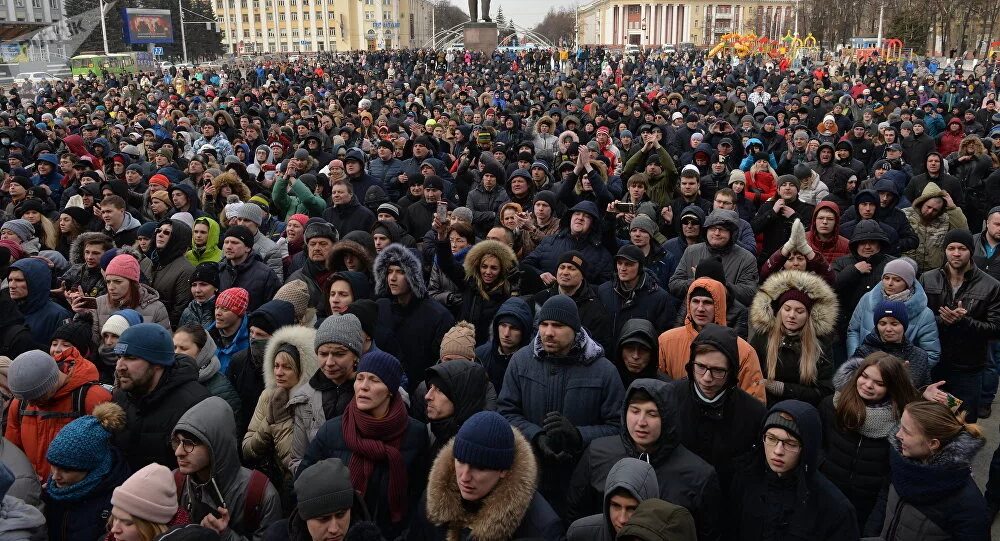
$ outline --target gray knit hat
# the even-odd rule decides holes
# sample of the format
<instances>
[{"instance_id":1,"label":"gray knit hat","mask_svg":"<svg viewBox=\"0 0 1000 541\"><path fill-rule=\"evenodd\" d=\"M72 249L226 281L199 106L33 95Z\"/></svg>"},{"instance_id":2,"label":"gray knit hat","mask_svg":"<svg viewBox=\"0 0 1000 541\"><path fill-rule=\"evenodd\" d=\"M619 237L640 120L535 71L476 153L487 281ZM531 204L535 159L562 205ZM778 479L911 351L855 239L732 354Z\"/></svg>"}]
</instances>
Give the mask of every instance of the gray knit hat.
<instances>
[{"instance_id":1,"label":"gray knit hat","mask_svg":"<svg viewBox=\"0 0 1000 541\"><path fill-rule=\"evenodd\" d=\"M48 354L39 350L32 350L21 354L14 359L8 370L8 385L11 391L17 398L30 402L38 399L55 390L59 384L59 369L54 359Z\"/></svg>"},{"instance_id":2,"label":"gray knit hat","mask_svg":"<svg viewBox=\"0 0 1000 541\"><path fill-rule=\"evenodd\" d=\"M335 512L353 507L355 493L351 482L349 470L339 458L327 458L312 465L305 469L294 482L294 487L298 500L298 512L303 521L331 514Z\"/></svg>"},{"instance_id":3,"label":"gray knit hat","mask_svg":"<svg viewBox=\"0 0 1000 541\"><path fill-rule=\"evenodd\" d=\"M253 222L259 226L263 220L263 214L262 210L259 206L252 204L243 204L234 209L232 213L232 217L245 219Z\"/></svg>"},{"instance_id":4,"label":"gray knit hat","mask_svg":"<svg viewBox=\"0 0 1000 541\"><path fill-rule=\"evenodd\" d=\"M22 242L26 241L34 237L35 233L34 227L31 223L24 219L18 219L10 220L3 223L0 229L8 230L15 234L20 240Z\"/></svg>"},{"instance_id":5,"label":"gray knit hat","mask_svg":"<svg viewBox=\"0 0 1000 541\"><path fill-rule=\"evenodd\" d=\"M630 229L639 229L647 232L651 237L658 233L659 231L656 225L651 218L644 214L639 213L634 217L630 225Z\"/></svg>"},{"instance_id":6,"label":"gray knit hat","mask_svg":"<svg viewBox=\"0 0 1000 541\"><path fill-rule=\"evenodd\" d=\"M317 331L313 347L318 350L323 344L332 343L340 344L346 347L359 357L362 355L363 342L362 337L362 327L359 319L354 314L333 314L324 320Z\"/></svg>"}]
</instances>

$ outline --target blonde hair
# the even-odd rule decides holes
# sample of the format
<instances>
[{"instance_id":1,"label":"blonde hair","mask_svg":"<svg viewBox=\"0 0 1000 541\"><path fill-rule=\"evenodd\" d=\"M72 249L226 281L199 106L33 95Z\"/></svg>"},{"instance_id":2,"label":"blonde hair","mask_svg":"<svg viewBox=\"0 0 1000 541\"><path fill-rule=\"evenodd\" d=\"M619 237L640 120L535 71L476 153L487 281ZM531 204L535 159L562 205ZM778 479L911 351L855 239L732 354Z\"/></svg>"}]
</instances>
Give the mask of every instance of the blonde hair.
<instances>
[{"instance_id":1,"label":"blonde hair","mask_svg":"<svg viewBox=\"0 0 1000 541\"><path fill-rule=\"evenodd\" d=\"M939 440L942 445L956 437L963 431L978 439L985 439L984 433L976 423L965 423L965 412L953 413L951 409L942 403L924 400L908 403L904 410L920 427L926 438Z\"/></svg>"},{"instance_id":2,"label":"blonde hair","mask_svg":"<svg viewBox=\"0 0 1000 541\"><path fill-rule=\"evenodd\" d=\"M819 345L812 318L808 317L800 333L801 352L799 358L799 383L806 385L811 385L815 383L818 375L818 364L821 351ZM778 321L773 326L768 336L766 365L768 378L775 378L778 358L778 351L784 335L784 326ZM777 312L774 318L780 318Z\"/></svg>"},{"instance_id":3,"label":"blonde hair","mask_svg":"<svg viewBox=\"0 0 1000 541\"><path fill-rule=\"evenodd\" d=\"M132 521L138 532L142 541L152 541L158 536L168 531L170 527L166 524L155 523L139 517L132 515ZM113 515L108 518L107 527L109 532L113 525L114 517Z\"/></svg>"}]
</instances>

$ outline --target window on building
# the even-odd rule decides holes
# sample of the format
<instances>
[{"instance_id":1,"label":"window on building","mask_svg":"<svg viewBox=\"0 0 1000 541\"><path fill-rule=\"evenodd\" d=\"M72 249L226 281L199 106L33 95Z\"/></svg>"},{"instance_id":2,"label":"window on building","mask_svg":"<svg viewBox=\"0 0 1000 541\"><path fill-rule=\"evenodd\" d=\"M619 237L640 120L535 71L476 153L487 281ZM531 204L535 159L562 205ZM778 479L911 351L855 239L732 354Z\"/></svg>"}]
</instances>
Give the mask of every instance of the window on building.
<instances>
[{"instance_id":1,"label":"window on building","mask_svg":"<svg viewBox=\"0 0 1000 541\"><path fill-rule=\"evenodd\" d=\"M282 44L281 47L281 52L288 52L288 45L286 44Z\"/></svg>"},{"instance_id":2,"label":"window on building","mask_svg":"<svg viewBox=\"0 0 1000 541\"><path fill-rule=\"evenodd\" d=\"M32 6L35 8L41 9L42 5L41 0L32 0Z\"/></svg>"},{"instance_id":3,"label":"window on building","mask_svg":"<svg viewBox=\"0 0 1000 541\"><path fill-rule=\"evenodd\" d=\"M298 19L298 14L294 12L292 12L291 15L291 20L293 21L297 21Z\"/></svg>"},{"instance_id":4,"label":"window on building","mask_svg":"<svg viewBox=\"0 0 1000 541\"><path fill-rule=\"evenodd\" d=\"M303 15L303 20L307 21L311 19L311 13L309 12L304 12Z\"/></svg>"},{"instance_id":5,"label":"window on building","mask_svg":"<svg viewBox=\"0 0 1000 541\"><path fill-rule=\"evenodd\" d=\"M267 33L268 34L268 38L273 38L275 37L275 33L274 31L269 29Z\"/></svg>"},{"instance_id":6,"label":"window on building","mask_svg":"<svg viewBox=\"0 0 1000 541\"><path fill-rule=\"evenodd\" d=\"M53 10L57 10L59 9L58 4L58 0L50 0L49 5L50 3L50 8Z\"/></svg>"},{"instance_id":7,"label":"window on building","mask_svg":"<svg viewBox=\"0 0 1000 541\"><path fill-rule=\"evenodd\" d=\"M292 30L291 34L293 38L298 38L299 36L299 31L297 30Z\"/></svg>"},{"instance_id":8,"label":"window on building","mask_svg":"<svg viewBox=\"0 0 1000 541\"><path fill-rule=\"evenodd\" d=\"M243 15L242 16L242 22L245 23L249 23L249 15L245 14Z\"/></svg>"},{"instance_id":9,"label":"window on building","mask_svg":"<svg viewBox=\"0 0 1000 541\"><path fill-rule=\"evenodd\" d=\"M280 29L280 36L283 37L287 37L287 30L282 29L281 31Z\"/></svg>"},{"instance_id":10,"label":"window on building","mask_svg":"<svg viewBox=\"0 0 1000 541\"><path fill-rule=\"evenodd\" d=\"M285 20L285 14L283 13L279 13L278 15L278 19L279 21L284 22Z\"/></svg>"},{"instance_id":11,"label":"window on building","mask_svg":"<svg viewBox=\"0 0 1000 541\"><path fill-rule=\"evenodd\" d=\"M255 33L256 38L258 38L262 39L263 37L263 32L259 30L258 29Z\"/></svg>"},{"instance_id":12,"label":"window on building","mask_svg":"<svg viewBox=\"0 0 1000 541\"><path fill-rule=\"evenodd\" d=\"M336 37L336 28L332 27L333 28L329 28L329 35L332 37Z\"/></svg>"},{"instance_id":13,"label":"window on building","mask_svg":"<svg viewBox=\"0 0 1000 541\"><path fill-rule=\"evenodd\" d=\"M250 31L249 29L245 29L243 32L243 37L246 38L250 38Z\"/></svg>"},{"instance_id":14,"label":"window on building","mask_svg":"<svg viewBox=\"0 0 1000 541\"><path fill-rule=\"evenodd\" d=\"M367 5L374 5L374 0L364 0L364 4Z\"/></svg>"},{"instance_id":15,"label":"window on building","mask_svg":"<svg viewBox=\"0 0 1000 541\"><path fill-rule=\"evenodd\" d=\"M409 16L409 21L410 35L413 36L415 35L415 19L413 14L411 13Z\"/></svg>"},{"instance_id":16,"label":"window on building","mask_svg":"<svg viewBox=\"0 0 1000 541\"><path fill-rule=\"evenodd\" d=\"M320 37L324 36L324 30L321 28L317 28L316 31L316 35Z\"/></svg>"},{"instance_id":17,"label":"window on building","mask_svg":"<svg viewBox=\"0 0 1000 541\"><path fill-rule=\"evenodd\" d=\"M325 45L323 42L319 42L318 45L318 51L322 51L321 52L325 50Z\"/></svg>"},{"instance_id":18,"label":"window on building","mask_svg":"<svg viewBox=\"0 0 1000 541\"><path fill-rule=\"evenodd\" d=\"M392 15L390 12L385 11L384 10L382 14L383 16L383 20L386 21L390 20Z\"/></svg>"},{"instance_id":19,"label":"window on building","mask_svg":"<svg viewBox=\"0 0 1000 541\"><path fill-rule=\"evenodd\" d=\"M365 19L366 21L370 21L375 19L373 11L365 11Z\"/></svg>"}]
</instances>

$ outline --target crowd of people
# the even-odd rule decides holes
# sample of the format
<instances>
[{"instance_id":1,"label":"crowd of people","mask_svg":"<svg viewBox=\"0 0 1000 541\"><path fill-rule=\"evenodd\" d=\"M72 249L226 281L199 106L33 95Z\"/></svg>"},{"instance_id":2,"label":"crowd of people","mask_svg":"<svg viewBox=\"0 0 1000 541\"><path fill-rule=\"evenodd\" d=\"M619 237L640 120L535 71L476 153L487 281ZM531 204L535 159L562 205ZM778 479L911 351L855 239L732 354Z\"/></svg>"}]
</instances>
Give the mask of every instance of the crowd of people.
<instances>
[{"instance_id":1,"label":"crowd of people","mask_svg":"<svg viewBox=\"0 0 1000 541\"><path fill-rule=\"evenodd\" d=\"M154 74L87 77L14 86L0 97L0 398L3 408L0 454L0 540L151 541L155 539L294 540L855 540L987 539L1000 505L1000 453L975 422L990 417L1000 372L1000 64L980 63L971 70L916 61L815 60L796 70L761 59L706 59L698 53L628 55L589 46L571 54L543 50L489 55L423 49L332 54L247 68L174 68ZM971 461L984 448L994 453L984 496L972 478Z\"/></svg>"}]
</instances>

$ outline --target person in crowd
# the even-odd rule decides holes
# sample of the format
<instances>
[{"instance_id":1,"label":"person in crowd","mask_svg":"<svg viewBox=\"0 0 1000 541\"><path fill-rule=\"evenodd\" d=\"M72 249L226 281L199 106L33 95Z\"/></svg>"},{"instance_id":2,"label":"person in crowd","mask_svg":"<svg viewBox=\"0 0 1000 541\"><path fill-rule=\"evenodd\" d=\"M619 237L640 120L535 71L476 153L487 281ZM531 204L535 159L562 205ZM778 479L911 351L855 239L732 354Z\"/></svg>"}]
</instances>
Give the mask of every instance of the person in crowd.
<instances>
[{"instance_id":1,"label":"person in crowd","mask_svg":"<svg viewBox=\"0 0 1000 541\"><path fill-rule=\"evenodd\" d=\"M945 405L937 401L917 400L906 405L901 415L897 430L889 435L889 488L879 500L865 531L885 539L902 540L911 531L920 536L972 539L985 539L989 537L990 517L994 516L995 507L990 508L970 474L972 461L985 444L985 439L978 425L966 422L960 412L957 416Z\"/></svg>"},{"instance_id":2,"label":"person in crowd","mask_svg":"<svg viewBox=\"0 0 1000 541\"><path fill-rule=\"evenodd\" d=\"M197 324L191 324L178 328L173 335L174 352L178 355L185 355L195 360L199 370L198 382L203 385L210 395L220 397L226 401L238 418L243 407L239 396L228 379L221 370L221 363L216 355L217 347L204 328Z\"/></svg>"},{"instance_id":3,"label":"person in crowd","mask_svg":"<svg viewBox=\"0 0 1000 541\"><path fill-rule=\"evenodd\" d=\"M588 283L586 277L589 263L581 252L571 250L561 254L555 277L556 281L552 285L529 298L535 315L534 322L539 323L537 316L545 302L551 297L559 294L569 296L577 306L582 324L594 340L601 344L611 343L612 325L611 318L598 298L597 287Z\"/></svg>"},{"instance_id":4,"label":"person in crowd","mask_svg":"<svg viewBox=\"0 0 1000 541\"><path fill-rule=\"evenodd\" d=\"M592 539L603 540L613 540L634 515L637 508L643 501L657 498L659 494L659 485L652 464L631 457L625 457L618 461L608 473L604 488L602 513L578 519L569 526L566 537L568 541L584 541Z\"/></svg>"},{"instance_id":5,"label":"person in crowd","mask_svg":"<svg viewBox=\"0 0 1000 541\"><path fill-rule=\"evenodd\" d=\"M198 368L193 360L186 356L176 357L170 333L160 326L152 323L139 323L124 330L113 350L119 356L116 368L116 383L112 400L126 411L126 428L115 434L114 443L123 453L131 469L136 470L154 463L175 466L176 461L169 444L169 438L177 421L191 407L209 396L208 392L198 381Z\"/></svg>"},{"instance_id":6,"label":"person in crowd","mask_svg":"<svg viewBox=\"0 0 1000 541\"><path fill-rule=\"evenodd\" d=\"M905 304L899 301L884 300L874 307L872 316L875 326L854 351L851 358L865 358L876 352L884 352L906 361L910 379L913 385L920 387L930 384L932 364L926 351L912 344L906 336L909 323L909 315Z\"/></svg>"},{"instance_id":7,"label":"person in crowd","mask_svg":"<svg viewBox=\"0 0 1000 541\"><path fill-rule=\"evenodd\" d=\"M250 234L252 242L246 246L252 247L252 253L258 256L275 275L280 283L283 278L283 268L282 255L275 242L266 236L260 229L264 219L263 210L255 203L249 202L235 205L231 212L235 225L245 228ZM225 244L223 248L225 256ZM229 234L227 230L227 239Z\"/></svg>"},{"instance_id":8,"label":"person in crowd","mask_svg":"<svg viewBox=\"0 0 1000 541\"><path fill-rule=\"evenodd\" d=\"M213 321L206 330L217 347L215 355L220 360L220 369L223 373L227 373L231 362L236 354L247 349L250 344L250 336L248 306L250 301L249 294L245 289L237 287L231 287L218 295L215 300Z\"/></svg>"},{"instance_id":9,"label":"person in crowd","mask_svg":"<svg viewBox=\"0 0 1000 541\"><path fill-rule=\"evenodd\" d=\"M191 246L184 254L189 263L195 267L203 263L219 263L223 258L223 253L220 246L221 227L214 219L207 217L200 217L194 220L194 224L191 228L192 232Z\"/></svg>"},{"instance_id":10,"label":"person in crowd","mask_svg":"<svg viewBox=\"0 0 1000 541\"><path fill-rule=\"evenodd\" d=\"M759 433L760 443L746 459L746 464L738 469L730 490L732 520L726 523L727 533L733 539L759 540L796 537L830 540L861 538L854 506L818 468L822 448L823 428L818 410L808 403L791 399L781 401L771 407Z\"/></svg>"},{"instance_id":11,"label":"person in crowd","mask_svg":"<svg viewBox=\"0 0 1000 541\"><path fill-rule=\"evenodd\" d=\"M374 510L373 518L385 538L395 538L405 530L418 506L420 495L423 491L429 462L427 451L429 444L425 426L408 416L399 388L404 372L397 358L385 352L368 352L359 362L354 384L354 395L343 414L324 423L311 441L297 469L299 475L313 464L327 458L338 458L347 463L350 470L352 484L364 499L368 508Z\"/></svg>"},{"instance_id":12,"label":"person in crowd","mask_svg":"<svg viewBox=\"0 0 1000 541\"><path fill-rule=\"evenodd\" d=\"M927 371L937 363L941 354L941 346L938 334L938 329L934 314L928 307L928 299L922 285L917 279L915 263L905 257L886 262L882 276L882 281L860 299L853 310L847 332L847 351L850 356L856 356L855 351L864 344L873 331L877 330L879 319L885 314L876 310L877 305L887 301L894 301L903 303L905 307L905 321L897 319L905 329L904 337L909 344L924 351L928 362ZM877 319L872 319L873 310Z\"/></svg>"},{"instance_id":13,"label":"person in crowd","mask_svg":"<svg viewBox=\"0 0 1000 541\"><path fill-rule=\"evenodd\" d=\"M6 490L6 494L19 499L30 506L37 508L41 507L42 486L32 465L22 450L4 438L0 435L0 462L8 467L11 471L10 486ZM0 374L9 367L4 366L8 359L0 359ZM6 376L0 376L1 380Z\"/></svg>"},{"instance_id":14,"label":"person in crowd","mask_svg":"<svg viewBox=\"0 0 1000 541\"><path fill-rule=\"evenodd\" d=\"M776 274L763 283L750 308L751 344L757 353L764 378L768 405L787 399L802 400L817 406L826 395L833 393L831 381L834 367L829 339L835 327L838 306L836 295L828 284L820 278L810 273L792 270Z\"/></svg>"},{"instance_id":15,"label":"person in crowd","mask_svg":"<svg viewBox=\"0 0 1000 541\"><path fill-rule=\"evenodd\" d=\"M705 240L704 222L706 218L706 212L693 204L682 209L680 218L676 223L677 234L663 245L665 251L673 255L678 264L687 248L699 244Z\"/></svg>"},{"instance_id":16,"label":"person in crowd","mask_svg":"<svg viewBox=\"0 0 1000 541\"><path fill-rule=\"evenodd\" d=\"M37 258L28 258L16 261L10 264L6 282L8 296L15 302L36 344L48 344L57 328L70 314L66 309L49 298L52 284L51 270L44 260Z\"/></svg>"},{"instance_id":17,"label":"person in crowd","mask_svg":"<svg viewBox=\"0 0 1000 541\"><path fill-rule=\"evenodd\" d=\"M249 299L248 309L252 311L272 297L281 284L279 277L260 257L253 249L257 240L251 230L241 225L228 227L224 234L223 247L224 260L220 263L220 292L235 286L247 290Z\"/></svg>"},{"instance_id":18,"label":"person in crowd","mask_svg":"<svg viewBox=\"0 0 1000 541\"><path fill-rule=\"evenodd\" d=\"M746 305L750 304L757 289L758 277L758 266L754 255L734 243L738 230L738 215L732 210L716 209L705 220L704 225L707 232L705 241L688 247L682 256L668 286L670 293L678 298L684 298L694 278L695 269L701 261L715 257L721 258L728 288L736 300Z\"/></svg>"},{"instance_id":19,"label":"person in crowd","mask_svg":"<svg viewBox=\"0 0 1000 541\"><path fill-rule=\"evenodd\" d=\"M670 376L659 370L657 361L658 357L658 351L657 332L649 321L644 319L634 318L627 321L622 326L621 335L618 339L613 361L622 380L623 386L627 388L634 380L646 378L670 381Z\"/></svg>"},{"instance_id":20,"label":"person in crowd","mask_svg":"<svg viewBox=\"0 0 1000 541\"><path fill-rule=\"evenodd\" d=\"M112 509L107 522L107 541L152 541L176 526L182 526L189 523L189 516L185 509L178 504L178 494L174 476L169 468L159 464L153 463L139 469L113 491L111 498Z\"/></svg>"},{"instance_id":21,"label":"person in crowd","mask_svg":"<svg viewBox=\"0 0 1000 541\"><path fill-rule=\"evenodd\" d=\"M794 222L797 220L801 223L804 218L812 216L814 209L812 205L800 200L799 195L801 181L793 175L781 175L777 181L778 188L773 198L763 201L757 214L751 222L754 234L762 236L763 240L761 252L761 259L768 257L789 240Z\"/></svg>"},{"instance_id":22,"label":"person in crowd","mask_svg":"<svg viewBox=\"0 0 1000 541\"><path fill-rule=\"evenodd\" d=\"M903 209L904 214L918 237L919 243L915 249L903 253L903 255L911 258L917 263L918 269L928 270L940 267L943 262L944 248L941 244L945 235L952 229L969 230L969 225L961 208L955 204L949 192L940 189L936 183L930 181L924 188L920 196L915 199L912 206Z\"/></svg>"},{"instance_id":23,"label":"person in crowd","mask_svg":"<svg viewBox=\"0 0 1000 541\"><path fill-rule=\"evenodd\" d=\"M156 233L155 248L155 261L150 279L150 285L157 291L161 303L169 307L168 312L171 326L176 328L184 309L191 300L191 293L189 283L194 267L184 256L191 244L191 228L179 220L167 219L159 222Z\"/></svg>"},{"instance_id":24,"label":"person in crowd","mask_svg":"<svg viewBox=\"0 0 1000 541\"><path fill-rule=\"evenodd\" d=\"M873 289L881 282L885 265L894 258L887 251L889 238L875 220L862 220L855 229L850 244L850 253L833 261L833 270L836 275L836 289L840 308L838 316L837 329L840 338L848 327L850 316L853 312L850 308L858 305L862 297ZM837 342L841 349L836 355L838 361L846 360L848 353L841 340Z\"/></svg>"},{"instance_id":25,"label":"person in crowd","mask_svg":"<svg viewBox=\"0 0 1000 541\"><path fill-rule=\"evenodd\" d=\"M836 277L822 253L818 253L808 242L801 220L797 219L792 224L790 235L787 241L764 262L760 270L760 279L765 282L772 274L785 270L796 270L810 272L819 276L831 285L835 285Z\"/></svg>"},{"instance_id":26,"label":"person in crowd","mask_svg":"<svg viewBox=\"0 0 1000 541\"><path fill-rule=\"evenodd\" d=\"M60 278L65 289L78 289L84 296L95 297L105 294L107 290L100 262L102 255L113 247L112 241L102 233L96 232L83 232L75 238L69 250L68 260L72 266Z\"/></svg>"},{"instance_id":27,"label":"person in crowd","mask_svg":"<svg viewBox=\"0 0 1000 541\"><path fill-rule=\"evenodd\" d=\"M92 414L75 419L61 429L49 445L46 456L51 468L42 497L50 540L64 541L75 539L99 539L107 533L105 516L111 512L111 497L114 489L124 483L128 477L128 466L121 452L111 444L112 434L121 430L125 424L125 413L117 404L106 402L95 407Z\"/></svg>"},{"instance_id":28,"label":"person in crowd","mask_svg":"<svg viewBox=\"0 0 1000 541\"><path fill-rule=\"evenodd\" d=\"M854 506L859 530L863 530L876 503L881 489L888 483L889 461L889 437L896 428L906 405L920 398L911 381L905 360L883 352L878 352L862 357L855 357L839 367L834 376L835 393L824 399L819 408L824 427L824 447L826 457L819 469L835 484Z\"/></svg>"},{"instance_id":29,"label":"person in crowd","mask_svg":"<svg viewBox=\"0 0 1000 541\"><path fill-rule=\"evenodd\" d=\"M717 475L713 467L681 444L676 437L676 419L673 412L667 409L672 401L670 384L648 379L640 379L633 382L627 391L621 414L621 421L625 428L620 435L611 435L593 440L583 454L573 474L567 494L567 516L571 521L602 511L601 499L606 481L613 466L620 460L627 457L640 459L652 465L659 484L659 497L674 504L683 506L691 511L697 525L699 539L720 539L719 521L722 511L722 498Z\"/></svg>"},{"instance_id":30,"label":"person in crowd","mask_svg":"<svg viewBox=\"0 0 1000 541\"><path fill-rule=\"evenodd\" d=\"M304 230L305 250L299 253L302 261L296 266L296 261L300 257L293 258L289 265L290 275L287 281L302 280L307 284L310 296L310 305L318 306L323 298L323 287L333 270L329 266L329 260L335 244L339 241L339 233L334 227L318 218L307 220Z\"/></svg>"},{"instance_id":31,"label":"person in crowd","mask_svg":"<svg viewBox=\"0 0 1000 541\"><path fill-rule=\"evenodd\" d=\"M639 541L663 541L667 540L688 541L695 541L697 537L694 519L689 511L683 507L655 498L651 498L640 503L635 509L628 521L618 532L618 538Z\"/></svg>"},{"instance_id":32,"label":"person in crowd","mask_svg":"<svg viewBox=\"0 0 1000 541\"><path fill-rule=\"evenodd\" d=\"M191 300L184 309L178 322L178 326L193 324L198 324L207 330L215 321L215 307L219 285L219 264L210 262L203 262L196 266L189 279L189 284Z\"/></svg>"},{"instance_id":33,"label":"person in crowd","mask_svg":"<svg viewBox=\"0 0 1000 541\"><path fill-rule=\"evenodd\" d=\"M513 354L531 341L533 328L532 321L531 308L521 297L511 297L504 302L497 311L490 326L489 339L477 346L474 352L476 360L482 364L492 385L498 393L502 388L504 377Z\"/></svg>"},{"instance_id":34,"label":"person in crowd","mask_svg":"<svg viewBox=\"0 0 1000 541\"><path fill-rule=\"evenodd\" d=\"M540 284L528 291L536 291L555 283L560 258L568 251L579 251L588 263L586 278L591 284L600 284L611 278L612 257L600 242L601 224L601 217L595 204L589 201L581 201L569 209L568 225L556 235L545 237L535 249L520 262L522 270L530 277L536 277Z\"/></svg>"},{"instance_id":35,"label":"person in crowd","mask_svg":"<svg viewBox=\"0 0 1000 541\"><path fill-rule=\"evenodd\" d=\"M666 330L676 318L676 311L672 297L655 280L645 267L645 258L640 248L633 245L623 245L614 257L616 272L612 280L600 285L598 289L598 297L606 312L610 315L612 332L610 343L617 343L623 326L629 319L637 318L644 319L653 323L658 333Z\"/></svg>"},{"instance_id":36,"label":"person in crowd","mask_svg":"<svg viewBox=\"0 0 1000 541\"><path fill-rule=\"evenodd\" d=\"M15 480L15 476L9 467L4 463L0 461L0 513L5 518L0 524L0 536L31 541L42 541L47 539L46 519L42 512L9 492Z\"/></svg>"},{"instance_id":37,"label":"person in crowd","mask_svg":"<svg viewBox=\"0 0 1000 541\"><path fill-rule=\"evenodd\" d=\"M241 466L237 444L234 412L222 398L212 396L207 398L191 407L178 421L171 433L169 442L179 465L173 476L178 482L179 503L186 510L191 522L209 528L227 539L244 540L260 538L270 525L281 518L282 514L278 492L263 473Z\"/></svg>"},{"instance_id":38,"label":"person in crowd","mask_svg":"<svg viewBox=\"0 0 1000 541\"><path fill-rule=\"evenodd\" d=\"M807 240L812 248L823 255L827 262L831 264L841 257L850 254L850 241L840 234L840 225L841 213L840 209L835 203L828 201L821 201L816 204L812 215L810 227L806 234Z\"/></svg>"},{"instance_id":39,"label":"person in crowd","mask_svg":"<svg viewBox=\"0 0 1000 541\"><path fill-rule=\"evenodd\" d=\"M141 222L126 210L126 201L117 195L109 195L100 200L99 210L104 226L102 232L107 236L112 239L116 247L120 248L132 245L136 242L138 232Z\"/></svg>"},{"instance_id":40,"label":"person in crowd","mask_svg":"<svg viewBox=\"0 0 1000 541\"><path fill-rule=\"evenodd\" d=\"M131 254L124 253L114 256L104 271L107 293L96 298L96 310L87 304L86 298L74 295L71 306L77 314L90 314L93 319L93 336L96 343L100 337L103 326L114 312L124 309L136 310L142 316L143 321L157 324L169 331L171 327L168 310L159 299L159 293L152 287L142 282L143 277L141 273L139 261Z\"/></svg>"}]
</instances>

